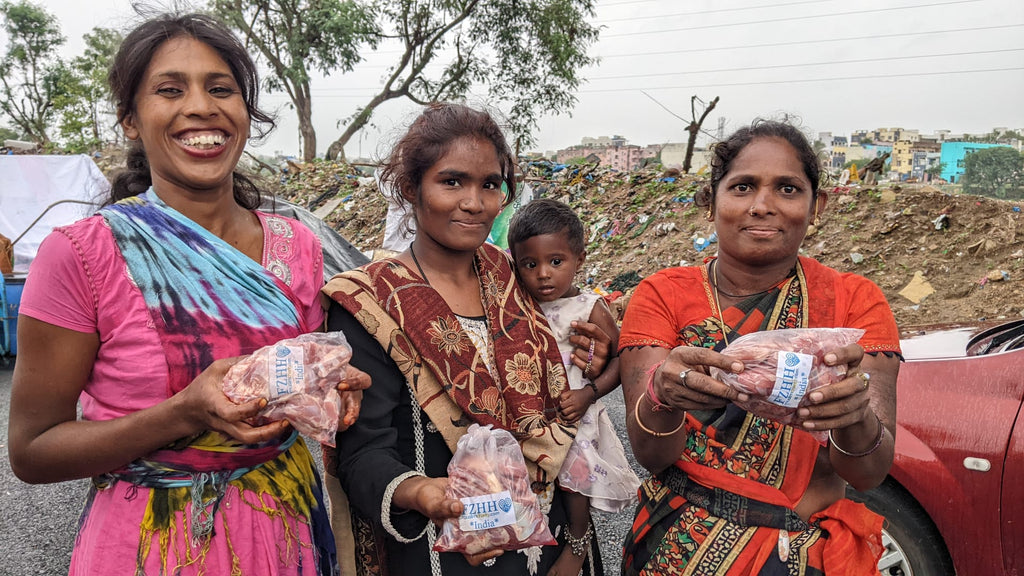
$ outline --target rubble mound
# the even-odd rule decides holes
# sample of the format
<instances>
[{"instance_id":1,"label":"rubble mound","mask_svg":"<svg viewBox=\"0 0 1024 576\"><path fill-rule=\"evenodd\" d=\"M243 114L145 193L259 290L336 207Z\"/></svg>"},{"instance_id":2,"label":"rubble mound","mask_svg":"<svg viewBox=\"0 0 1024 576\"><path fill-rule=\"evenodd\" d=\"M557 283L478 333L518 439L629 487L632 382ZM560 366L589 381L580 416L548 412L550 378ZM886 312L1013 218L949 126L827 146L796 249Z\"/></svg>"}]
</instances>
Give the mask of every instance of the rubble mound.
<instances>
[{"instance_id":1,"label":"rubble mound","mask_svg":"<svg viewBox=\"0 0 1024 576\"><path fill-rule=\"evenodd\" d=\"M841 271L855 272L873 280L885 293L901 327L1021 317L1024 312L1024 238L1022 231L1021 203L961 194L922 184L828 187L829 201L818 225L803 242L803 253ZM574 207L588 228L586 277L584 281L607 292L628 292L643 277L665 267L696 263L715 252L713 229L692 199L705 181L704 177L650 169L624 173L593 165L557 166L547 163L529 163L525 173L534 195L560 199ZM322 215L323 219L365 253L380 247L387 205L373 179L344 164L317 162L291 166L270 185L277 193Z\"/></svg>"}]
</instances>

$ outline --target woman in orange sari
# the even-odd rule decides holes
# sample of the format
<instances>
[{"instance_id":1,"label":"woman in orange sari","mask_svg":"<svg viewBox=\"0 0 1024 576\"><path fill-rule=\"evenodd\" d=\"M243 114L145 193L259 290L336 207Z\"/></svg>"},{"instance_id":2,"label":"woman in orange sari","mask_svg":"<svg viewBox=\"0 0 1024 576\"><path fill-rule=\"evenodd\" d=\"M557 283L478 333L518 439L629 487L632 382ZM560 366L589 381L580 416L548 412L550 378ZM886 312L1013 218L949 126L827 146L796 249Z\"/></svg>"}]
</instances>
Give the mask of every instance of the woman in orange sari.
<instances>
[{"instance_id":1,"label":"woman in orange sari","mask_svg":"<svg viewBox=\"0 0 1024 576\"><path fill-rule=\"evenodd\" d=\"M847 484L864 491L881 483L892 465L896 414L895 384L900 360L897 325L880 289L864 277L841 273L797 253L808 228L826 204L826 194L818 190L820 170L815 153L799 130L785 123L761 121L740 130L714 148L711 183L698 200L719 235L719 255L703 265L662 270L641 282L627 309L619 342L629 435L637 460L653 474L641 487L636 517L625 544L623 574L773 575L778 574L877 574L882 518L844 498ZM747 398L709 375L711 366L740 373L743 364L719 352L742 335L758 331L802 327L851 327L866 330L860 342L827 353L826 363L849 365L846 379L810 393L811 405L798 410L799 423L789 426L751 414L732 403ZM810 433L828 431L829 441L824 447Z\"/></svg>"}]
</instances>

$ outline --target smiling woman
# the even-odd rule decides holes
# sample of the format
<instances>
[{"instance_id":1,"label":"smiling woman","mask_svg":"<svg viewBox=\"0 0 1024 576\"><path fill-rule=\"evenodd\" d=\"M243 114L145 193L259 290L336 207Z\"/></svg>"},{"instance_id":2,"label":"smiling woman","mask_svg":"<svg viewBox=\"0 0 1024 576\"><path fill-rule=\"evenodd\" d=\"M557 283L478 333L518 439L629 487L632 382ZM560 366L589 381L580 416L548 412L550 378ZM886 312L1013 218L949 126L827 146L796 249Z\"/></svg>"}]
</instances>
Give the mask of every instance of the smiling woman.
<instances>
[{"instance_id":1,"label":"smiling woman","mask_svg":"<svg viewBox=\"0 0 1024 576\"><path fill-rule=\"evenodd\" d=\"M93 482L71 560L70 574L336 574L335 550L319 480L304 441L284 421L255 426L250 424L266 400L234 404L222 393L222 378L238 357L280 340L320 329L325 316L318 297L324 275L319 240L299 222L254 210L260 199L258 188L234 171L254 121L260 134L272 122L257 106L257 69L239 41L225 27L205 15L163 16L143 23L124 39L109 76L121 126L132 145L127 167L115 179L108 204L96 215L55 230L42 244L25 285L19 317L19 349L12 386L10 440L11 469L25 481L39 483L90 477ZM352 368L341 385L348 409L358 409L357 391L369 384L365 374ZM76 419L76 404L80 399L83 419Z\"/></svg>"}]
</instances>

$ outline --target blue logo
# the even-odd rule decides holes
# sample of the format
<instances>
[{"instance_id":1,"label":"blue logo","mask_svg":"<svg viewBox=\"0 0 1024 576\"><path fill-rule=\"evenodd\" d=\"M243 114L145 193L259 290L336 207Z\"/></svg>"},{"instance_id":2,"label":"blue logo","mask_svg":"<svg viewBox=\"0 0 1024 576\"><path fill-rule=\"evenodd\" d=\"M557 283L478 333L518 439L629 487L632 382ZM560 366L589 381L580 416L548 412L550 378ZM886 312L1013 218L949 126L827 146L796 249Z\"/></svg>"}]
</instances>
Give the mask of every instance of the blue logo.
<instances>
[{"instance_id":1,"label":"blue logo","mask_svg":"<svg viewBox=\"0 0 1024 576\"><path fill-rule=\"evenodd\" d=\"M290 355L290 350L284 346L279 346L276 351L276 355L278 358L282 358L286 357Z\"/></svg>"},{"instance_id":2,"label":"blue logo","mask_svg":"<svg viewBox=\"0 0 1024 576\"><path fill-rule=\"evenodd\" d=\"M799 358L795 354L791 353L787 353L785 360L785 364L790 367L793 367L799 364L800 362Z\"/></svg>"},{"instance_id":3,"label":"blue logo","mask_svg":"<svg viewBox=\"0 0 1024 576\"><path fill-rule=\"evenodd\" d=\"M503 498L498 501L498 506L502 511L507 513L512 507L512 500L509 498Z\"/></svg>"}]
</instances>

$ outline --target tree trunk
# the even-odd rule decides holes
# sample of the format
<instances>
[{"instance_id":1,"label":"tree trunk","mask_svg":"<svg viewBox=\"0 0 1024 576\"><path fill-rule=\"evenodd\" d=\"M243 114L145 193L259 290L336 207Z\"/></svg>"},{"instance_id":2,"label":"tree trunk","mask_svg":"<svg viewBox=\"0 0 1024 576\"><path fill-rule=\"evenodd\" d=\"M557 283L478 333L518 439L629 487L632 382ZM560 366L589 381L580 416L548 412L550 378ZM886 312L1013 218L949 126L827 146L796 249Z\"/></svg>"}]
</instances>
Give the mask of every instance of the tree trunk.
<instances>
[{"instance_id":1,"label":"tree trunk","mask_svg":"<svg viewBox=\"0 0 1024 576\"><path fill-rule=\"evenodd\" d=\"M691 114L692 120L686 129L689 133L687 148L682 169L682 173L689 173L691 166L691 162L697 136L703 123L709 114L715 107L720 99L717 96L711 101L701 115L699 119L696 117L694 105L697 100L697 95L691 96Z\"/></svg>"},{"instance_id":2,"label":"tree trunk","mask_svg":"<svg viewBox=\"0 0 1024 576\"><path fill-rule=\"evenodd\" d=\"M295 99L296 110L299 121L299 128L301 139L301 157L304 162L312 162L316 156L316 133L311 118L311 100L305 93L298 93Z\"/></svg>"},{"instance_id":3,"label":"tree trunk","mask_svg":"<svg viewBox=\"0 0 1024 576\"><path fill-rule=\"evenodd\" d=\"M366 125L371 117L373 112L378 105L387 100L394 97L382 93L374 97L367 106L360 110L340 137L329 146L325 157L330 160L345 161L344 146L356 133Z\"/></svg>"}]
</instances>

